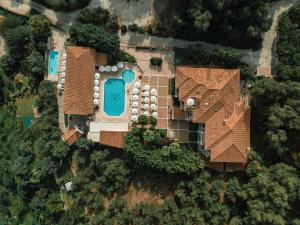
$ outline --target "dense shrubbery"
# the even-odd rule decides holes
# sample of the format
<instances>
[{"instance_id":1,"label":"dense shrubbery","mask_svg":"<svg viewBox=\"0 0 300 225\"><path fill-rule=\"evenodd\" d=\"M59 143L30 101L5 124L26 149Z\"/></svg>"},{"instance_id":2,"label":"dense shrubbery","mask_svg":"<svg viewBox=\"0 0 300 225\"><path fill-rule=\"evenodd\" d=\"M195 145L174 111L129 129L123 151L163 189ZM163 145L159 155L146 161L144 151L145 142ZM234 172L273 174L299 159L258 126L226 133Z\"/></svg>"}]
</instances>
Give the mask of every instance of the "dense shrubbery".
<instances>
[{"instance_id":1,"label":"dense shrubbery","mask_svg":"<svg viewBox=\"0 0 300 225\"><path fill-rule=\"evenodd\" d=\"M35 2L37 2L54 9L56 10L63 11L68 11L72 10L79 9L88 5L91 0L71 0L73 1L67 0L35 0Z\"/></svg>"},{"instance_id":2,"label":"dense shrubbery","mask_svg":"<svg viewBox=\"0 0 300 225\"><path fill-rule=\"evenodd\" d=\"M117 34L112 34L105 31L102 27L98 27L94 25L90 24L86 24L76 23L69 28L69 32L71 40L74 44L78 45L91 47L97 50L97 51L109 53L117 51L119 48L119 39Z\"/></svg>"},{"instance_id":3,"label":"dense shrubbery","mask_svg":"<svg viewBox=\"0 0 300 225\"><path fill-rule=\"evenodd\" d=\"M135 163L143 167L144 167L163 172L167 174L182 174L191 175L201 171L204 166L204 162L200 158L198 154L191 151L182 147L177 143L172 143L169 145L161 147L161 139L165 137L156 129L152 130L148 130L144 131L143 129L135 128L128 134L126 138L125 151L134 159ZM143 121L139 121L140 123L145 124L143 119Z\"/></svg>"},{"instance_id":4,"label":"dense shrubbery","mask_svg":"<svg viewBox=\"0 0 300 225\"><path fill-rule=\"evenodd\" d=\"M192 0L188 1L169 1L169 5L159 19L161 23L158 30L161 35L193 40L206 40L210 42L220 43L245 48L254 48L259 47L261 40L261 34L268 29L271 23L269 16L270 8L267 3L271 1L267 0L251 1L236 1L206 0Z\"/></svg>"},{"instance_id":5,"label":"dense shrubbery","mask_svg":"<svg viewBox=\"0 0 300 225\"><path fill-rule=\"evenodd\" d=\"M159 57L151 57L150 60L150 64L153 66L159 66L159 68L162 64L163 60Z\"/></svg>"}]
</instances>

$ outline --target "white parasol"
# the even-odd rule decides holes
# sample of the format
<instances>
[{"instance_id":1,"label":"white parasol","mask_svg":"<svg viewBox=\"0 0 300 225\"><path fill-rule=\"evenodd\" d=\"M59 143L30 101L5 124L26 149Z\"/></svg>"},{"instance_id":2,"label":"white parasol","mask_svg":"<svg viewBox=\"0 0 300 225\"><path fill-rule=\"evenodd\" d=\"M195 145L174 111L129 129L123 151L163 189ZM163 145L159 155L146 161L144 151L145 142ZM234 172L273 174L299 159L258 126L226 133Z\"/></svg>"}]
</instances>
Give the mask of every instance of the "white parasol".
<instances>
[{"instance_id":1,"label":"white parasol","mask_svg":"<svg viewBox=\"0 0 300 225\"><path fill-rule=\"evenodd\" d=\"M62 66L65 66L66 64L66 60L63 60L62 62Z\"/></svg>"},{"instance_id":2,"label":"white parasol","mask_svg":"<svg viewBox=\"0 0 300 225\"><path fill-rule=\"evenodd\" d=\"M61 79L60 83L63 84L65 83L65 78L61 78Z\"/></svg>"},{"instance_id":3,"label":"white parasol","mask_svg":"<svg viewBox=\"0 0 300 225\"><path fill-rule=\"evenodd\" d=\"M117 65L117 67L121 69L122 67L123 69L123 65L124 66L122 62L118 62Z\"/></svg>"},{"instance_id":4,"label":"white parasol","mask_svg":"<svg viewBox=\"0 0 300 225\"><path fill-rule=\"evenodd\" d=\"M150 95L149 92L150 91L146 91L142 94L146 97L148 97Z\"/></svg>"},{"instance_id":5,"label":"white parasol","mask_svg":"<svg viewBox=\"0 0 300 225\"><path fill-rule=\"evenodd\" d=\"M97 93L94 93L93 97L96 99L98 99L100 97L99 93L95 92Z\"/></svg>"},{"instance_id":6,"label":"white parasol","mask_svg":"<svg viewBox=\"0 0 300 225\"><path fill-rule=\"evenodd\" d=\"M94 84L95 86L99 86L100 83L99 80L94 80Z\"/></svg>"},{"instance_id":7,"label":"white parasol","mask_svg":"<svg viewBox=\"0 0 300 225\"><path fill-rule=\"evenodd\" d=\"M193 98L188 98L187 102L187 106L190 107L194 106L195 104L195 102Z\"/></svg>"},{"instance_id":8,"label":"white parasol","mask_svg":"<svg viewBox=\"0 0 300 225\"><path fill-rule=\"evenodd\" d=\"M144 90L149 91L150 89L150 85L145 85L144 88Z\"/></svg>"},{"instance_id":9,"label":"white parasol","mask_svg":"<svg viewBox=\"0 0 300 225\"><path fill-rule=\"evenodd\" d=\"M148 110L149 108L149 104L144 104L143 107L144 110Z\"/></svg>"},{"instance_id":10,"label":"white parasol","mask_svg":"<svg viewBox=\"0 0 300 225\"><path fill-rule=\"evenodd\" d=\"M65 52L62 56L62 59L65 60L67 56L67 54Z\"/></svg>"},{"instance_id":11,"label":"white parasol","mask_svg":"<svg viewBox=\"0 0 300 225\"><path fill-rule=\"evenodd\" d=\"M138 116L136 115L132 115L131 119L133 122L137 122L138 120Z\"/></svg>"},{"instance_id":12,"label":"white parasol","mask_svg":"<svg viewBox=\"0 0 300 225\"><path fill-rule=\"evenodd\" d=\"M117 66L112 66L112 69L110 69L114 72L118 71L117 70Z\"/></svg>"},{"instance_id":13,"label":"white parasol","mask_svg":"<svg viewBox=\"0 0 300 225\"><path fill-rule=\"evenodd\" d=\"M94 86L94 92L99 92L100 90L99 86Z\"/></svg>"},{"instance_id":14,"label":"white parasol","mask_svg":"<svg viewBox=\"0 0 300 225\"><path fill-rule=\"evenodd\" d=\"M59 91L62 87L62 85L61 84L57 84L57 89L59 89Z\"/></svg>"},{"instance_id":15,"label":"white parasol","mask_svg":"<svg viewBox=\"0 0 300 225\"><path fill-rule=\"evenodd\" d=\"M95 73L95 79L100 79L100 74L99 73Z\"/></svg>"},{"instance_id":16,"label":"white parasol","mask_svg":"<svg viewBox=\"0 0 300 225\"><path fill-rule=\"evenodd\" d=\"M62 72L65 72L66 68L65 66L62 66L61 69Z\"/></svg>"},{"instance_id":17,"label":"white parasol","mask_svg":"<svg viewBox=\"0 0 300 225\"><path fill-rule=\"evenodd\" d=\"M98 99L94 99L93 101L94 105L99 105L99 100Z\"/></svg>"},{"instance_id":18,"label":"white parasol","mask_svg":"<svg viewBox=\"0 0 300 225\"><path fill-rule=\"evenodd\" d=\"M105 72L105 66L101 65L100 64L99 71L100 72Z\"/></svg>"},{"instance_id":19,"label":"white parasol","mask_svg":"<svg viewBox=\"0 0 300 225\"><path fill-rule=\"evenodd\" d=\"M152 115L154 118L157 118L158 114L157 112L153 112Z\"/></svg>"},{"instance_id":20,"label":"white parasol","mask_svg":"<svg viewBox=\"0 0 300 225\"><path fill-rule=\"evenodd\" d=\"M139 89L135 88L132 90L133 95L134 94L135 95L139 93Z\"/></svg>"},{"instance_id":21,"label":"white parasol","mask_svg":"<svg viewBox=\"0 0 300 225\"><path fill-rule=\"evenodd\" d=\"M138 101L139 100L139 96L137 95L132 95L132 100L134 101Z\"/></svg>"},{"instance_id":22,"label":"white parasol","mask_svg":"<svg viewBox=\"0 0 300 225\"><path fill-rule=\"evenodd\" d=\"M146 116L150 115L149 114L149 112L148 111L144 111L143 115L144 114Z\"/></svg>"},{"instance_id":23,"label":"white parasol","mask_svg":"<svg viewBox=\"0 0 300 225\"><path fill-rule=\"evenodd\" d=\"M157 109L157 108L156 104L151 104L150 107L152 111L156 111Z\"/></svg>"},{"instance_id":24,"label":"white parasol","mask_svg":"<svg viewBox=\"0 0 300 225\"><path fill-rule=\"evenodd\" d=\"M155 96L151 96L151 101L152 103L156 103L157 101L157 97Z\"/></svg>"},{"instance_id":25,"label":"white parasol","mask_svg":"<svg viewBox=\"0 0 300 225\"><path fill-rule=\"evenodd\" d=\"M132 105L133 108L137 108L138 106L138 102L136 101L132 101L131 107Z\"/></svg>"},{"instance_id":26,"label":"white parasol","mask_svg":"<svg viewBox=\"0 0 300 225\"><path fill-rule=\"evenodd\" d=\"M110 72L112 68L111 66L107 65L105 68L106 73L107 72Z\"/></svg>"},{"instance_id":27,"label":"white parasol","mask_svg":"<svg viewBox=\"0 0 300 225\"><path fill-rule=\"evenodd\" d=\"M143 101L146 103L149 103L150 100L149 97L145 97Z\"/></svg>"},{"instance_id":28,"label":"white parasol","mask_svg":"<svg viewBox=\"0 0 300 225\"><path fill-rule=\"evenodd\" d=\"M60 74L62 78L65 77L65 72L63 72Z\"/></svg>"},{"instance_id":29,"label":"white parasol","mask_svg":"<svg viewBox=\"0 0 300 225\"><path fill-rule=\"evenodd\" d=\"M141 87L141 83L138 81L134 83L134 87L136 88L140 88Z\"/></svg>"},{"instance_id":30,"label":"white parasol","mask_svg":"<svg viewBox=\"0 0 300 225\"><path fill-rule=\"evenodd\" d=\"M138 109L137 108L133 108L131 111L132 114L136 115L138 113Z\"/></svg>"},{"instance_id":31,"label":"white parasol","mask_svg":"<svg viewBox=\"0 0 300 225\"><path fill-rule=\"evenodd\" d=\"M157 90L153 88L152 90L151 88L151 95L156 96L157 94Z\"/></svg>"}]
</instances>

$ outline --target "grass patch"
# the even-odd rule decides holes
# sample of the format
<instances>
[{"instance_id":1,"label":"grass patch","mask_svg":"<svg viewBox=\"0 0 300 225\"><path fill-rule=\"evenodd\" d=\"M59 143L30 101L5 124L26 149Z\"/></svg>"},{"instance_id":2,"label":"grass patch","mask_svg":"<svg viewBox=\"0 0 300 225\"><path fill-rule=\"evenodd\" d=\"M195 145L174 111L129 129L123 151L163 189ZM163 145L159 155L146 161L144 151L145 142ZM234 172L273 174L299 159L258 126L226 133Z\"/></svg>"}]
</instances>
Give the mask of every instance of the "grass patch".
<instances>
[{"instance_id":1,"label":"grass patch","mask_svg":"<svg viewBox=\"0 0 300 225\"><path fill-rule=\"evenodd\" d=\"M17 115L21 117L29 116L33 116L32 107L32 106L34 102L35 97L34 95L30 95L22 98L18 98L16 101L17 111Z\"/></svg>"}]
</instances>

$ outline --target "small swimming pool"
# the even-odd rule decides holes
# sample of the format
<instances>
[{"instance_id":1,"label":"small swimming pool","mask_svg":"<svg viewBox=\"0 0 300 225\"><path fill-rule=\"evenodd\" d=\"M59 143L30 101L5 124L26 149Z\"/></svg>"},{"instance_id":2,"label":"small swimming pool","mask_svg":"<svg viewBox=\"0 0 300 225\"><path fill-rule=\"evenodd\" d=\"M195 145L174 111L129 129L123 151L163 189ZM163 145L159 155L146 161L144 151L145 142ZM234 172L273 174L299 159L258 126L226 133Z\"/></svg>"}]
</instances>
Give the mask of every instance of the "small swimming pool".
<instances>
[{"instance_id":1,"label":"small swimming pool","mask_svg":"<svg viewBox=\"0 0 300 225\"><path fill-rule=\"evenodd\" d=\"M127 69L123 71L122 74L122 79L127 83L132 83L135 78L135 74L131 69Z\"/></svg>"},{"instance_id":2,"label":"small swimming pool","mask_svg":"<svg viewBox=\"0 0 300 225\"><path fill-rule=\"evenodd\" d=\"M50 50L49 54L48 71L48 75L56 75L58 71L58 58L59 52L57 51Z\"/></svg>"},{"instance_id":3,"label":"small swimming pool","mask_svg":"<svg viewBox=\"0 0 300 225\"><path fill-rule=\"evenodd\" d=\"M30 115L26 115L24 118L24 124L25 128L29 128L31 126L33 117Z\"/></svg>"},{"instance_id":4,"label":"small swimming pool","mask_svg":"<svg viewBox=\"0 0 300 225\"><path fill-rule=\"evenodd\" d=\"M125 83L123 79L119 79L111 78L105 82L104 87L104 110L107 115L112 116L119 116L124 112L125 108Z\"/></svg>"}]
</instances>

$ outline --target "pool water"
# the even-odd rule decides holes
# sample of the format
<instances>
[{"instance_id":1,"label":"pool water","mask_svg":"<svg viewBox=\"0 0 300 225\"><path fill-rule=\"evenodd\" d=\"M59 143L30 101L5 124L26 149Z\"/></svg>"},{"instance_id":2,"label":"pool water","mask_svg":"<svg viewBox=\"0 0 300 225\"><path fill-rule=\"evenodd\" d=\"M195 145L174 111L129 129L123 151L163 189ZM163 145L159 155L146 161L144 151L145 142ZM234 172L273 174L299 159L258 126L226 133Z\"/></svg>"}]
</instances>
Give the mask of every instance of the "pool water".
<instances>
[{"instance_id":1,"label":"pool water","mask_svg":"<svg viewBox=\"0 0 300 225\"><path fill-rule=\"evenodd\" d=\"M48 71L48 75L56 75L58 71L58 58L59 52L57 51L50 50L49 57Z\"/></svg>"},{"instance_id":2,"label":"pool water","mask_svg":"<svg viewBox=\"0 0 300 225\"><path fill-rule=\"evenodd\" d=\"M24 124L25 128L29 128L32 123L32 121L33 117L29 115L28 115L24 117Z\"/></svg>"},{"instance_id":3,"label":"pool water","mask_svg":"<svg viewBox=\"0 0 300 225\"><path fill-rule=\"evenodd\" d=\"M126 71L125 69L122 73L122 79L127 83L132 83L135 78L135 74L132 70L128 69Z\"/></svg>"},{"instance_id":4,"label":"pool water","mask_svg":"<svg viewBox=\"0 0 300 225\"><path fill-rule=\"evenodd\" d=\"M119 116L124 112L125 108L125 83L123 79L119 79L111 78L105 82L104 87L104 110L107 115L112 116Z\"/></svg>"}]
</instances>

